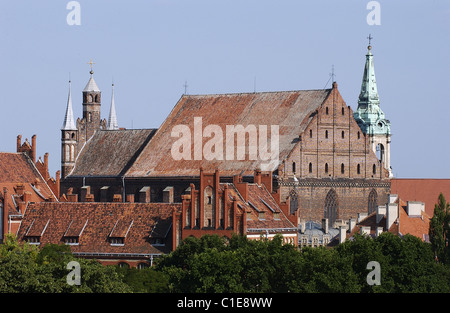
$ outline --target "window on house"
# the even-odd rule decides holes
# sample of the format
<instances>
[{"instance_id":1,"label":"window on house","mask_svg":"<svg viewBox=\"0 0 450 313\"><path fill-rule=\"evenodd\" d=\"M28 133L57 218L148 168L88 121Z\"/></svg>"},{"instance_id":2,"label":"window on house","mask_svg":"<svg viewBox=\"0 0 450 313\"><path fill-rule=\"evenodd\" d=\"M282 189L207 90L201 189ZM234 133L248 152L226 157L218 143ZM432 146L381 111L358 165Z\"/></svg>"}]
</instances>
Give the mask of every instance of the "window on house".
<instances>
[{"instance_id":1,"label":"window on house","mask_svg":"<svg viewBox=\"0 0 450 313\"><path fill-rule=\"evenodd\" d=\"M360 164L358 164L357 167L357 174L360 174Z\"/></svg>"},{"instance_id":2,"label":"window on house","mask_svg":"<svg viewBox=\"0 0 450 313\"><path fill-rule=\"evenodd\" d=\"M360 139L360 132L358 130L357 134L357 138Z\"/></svg>"},{"instance_id":3,"label":"window on house","mask_svg":"<svg viewBox=\"0 0 450 313\"><path fill-rule=\"evenodd\" d=\"M344 174L345 172L345 167L343 163L341 165L341 174Z\"/></svg>"},{"instance_id":4,"label":"window on house","mask_svg":"<svg viewBox=\"0 0 450 313\"><path fill-rule=\"evenodd\" d=\"M325 133L325 138L328 138L328 130L326 130Z\"/></svg>"},{"instance_id":5,"label":"window on house","mask_svg":"<svg viewBox=\"0 0 450 313\"><path fill-rule=\"evenodd\" d=\"M309 173L312 173L312 163L309 163Z\"/></svg>"},{"instance_id":6,"label":"window on house","mask_svg":"<svg viewBox=\"0 0 450 313\"><path fill-rule=\"evenodd\" d=\"M312 130L310 130L310 138L312 138Z\"/></svg>"},{"instance_id":7,"label":"window on house","mask_svg":"<svg viewBox=\"0 0 450 313\"><path fill-rule=\"evenodd\" d=\"M342 115L345 115L345 110L343 106L342 109Z\"/></svg>"},{"instance_id":8,"label":"window on house","mask_svg":"<svg viewBox=\"0 0 450 313\"><path fill-rule=\"evenodd\" d=\"M325 167L325 173L328 173L328 165L326 162Z\"/></svg>"},{"instance_id":9,"label":"window on house","mask_svg":"<svg viewBox=\"0 0 450 313\"><path fill-rule=\"evenodd\" d=\"M260 220L264 220L265 218L265 212L261 211L260 213L259 211L259 218Z\"/></svg>"},{"instance_id":10,"label":"window on house","mask_svg":"<svg viewBox=\"0 0 450 313\"><path fill-rule=\"evenodd\" d=\"M79 238L78 236L74 236L72 237L65 237L64 240L65 244L68 245L78 245L79 243Z\"/></svg>"},{"instance_id":11,"label":"window on house","mask_svg":"<svg viewBox=\"0 0 450 313\"><path fill-rule=\"evenodd\" d=\"M375 176L376 172L376 166L377 165L373 164L373 173Z\"/></svg>"},{"instance_id":12,"label":"window on house","mask_svg":"<svg viewBox=\"0 0 450 313\"><path fill-rule=\"evenodd\" d=\"M295 175L296 171L296 164L294 161L292 164L292 171Z\"/></svg>"},{"instance_id":13,"label":"window on house","mask_svg":"<svg viewBox=\"0 0 450 313\"><path fill-rule=\"evenodd\" d=\"M345 138L345 132L343 130L341 133L342 138Z\"/></svg>"},{"instance_id":14,"label":"window on house","mask_svg":"<svg viewBox=\"0 0 450 313\"><path fill-rule=\"evenodd\" d=\"M124 238L122 237L110 237L109 240L111 245L124 245Z\"/></svg>"},{"instance_id":15,"label":"window on house","mask_svg":"<svg viewBox=\"0 0 450 313\"><path fill-rule=\"evenodd\" d=\"M144 269L149 267L149 264L147 263L142 262L138 264L137 267L138 270Z\"/></svg>"},{"instance_id":16,"label":"window on house","mask_svg":"<svg viewBox=\"0 0 450 313\"><path fill-rule=\"evenodd\" d=\"M40 244L40 236L28 236L27 238L26 236L26 241L31 244Z\"/></svg>"},{"instance_id":17,"label":"window on house","mask_svg":"<svg viewBox=\"0 0 450 313\"><path fill-rule=\"evenodd\" d=\"M330 114L329 113L329 110L327 106L326 108L326 115Z\"/></svg>"},{"instance_id":18,"label":"window on house","mask_svg":"<svg viewBox=\"0 0 450 313\"><path fill-rule=\"evenodd\" d=\"M209 204L213 203L212 202L212 197L210 196L207 197L208 203Z\"/></svg>"}]
</instances>

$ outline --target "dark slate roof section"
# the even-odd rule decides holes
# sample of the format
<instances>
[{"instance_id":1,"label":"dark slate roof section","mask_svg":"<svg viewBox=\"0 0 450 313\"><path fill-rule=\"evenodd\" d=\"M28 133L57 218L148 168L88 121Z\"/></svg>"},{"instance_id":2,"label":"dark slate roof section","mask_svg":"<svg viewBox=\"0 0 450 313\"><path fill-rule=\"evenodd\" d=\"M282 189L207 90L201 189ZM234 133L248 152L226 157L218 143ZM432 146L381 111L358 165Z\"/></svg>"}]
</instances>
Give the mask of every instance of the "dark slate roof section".
<instances>
[{"instance_id":1,"label":"dark slate roof section","mask_svg":"<svg viewBox=\"0 0 450 313\"><path fill-rule=\"evenodd\" d=\"M306 128L318 107L320 107L330 94L331 88L321 90L312 90L248 93L204 95L183 95L174 108L126 174L127 177L153 177L176 176L180 177L197 176L200 167L207 171L218 169L223 176L231 176L240 172L244 175L253 173L253 169L270 162L261 159L251 160L248 155L248 134L246 141L246 160L237 160L236 151L233 160L226 159L226 125L245 126L255 125L259 135L259 125L267 125L267 141L270 149L271 137L271 129L273 125L279 126L279 160L270 163L268 170L275 170L278 166L279 161L285 159L295 146L299 136ZM223 146L224 160L208 160L203 157L199 160L194 159L194 145L191 141L191 160L174 160L171 155L172 146L180 138L171 136L172 130L175 126L184 125L189 126L192 136L194 135L194 117L201 117L203 129L209 125L216 125L221 128L223 135ZM203 138L203 146L209 139Z\"/></svg>"},{"instance_id":2,"label":"dark slate roof section","mask_svg":"<svg viewBox=\"0 0 450 313\"><path fill-rule=\"evenodd\" d=\"M131 130L98 130L95 134L86 144L78 155L74 169L68 177L93 176L121 176L125 173L141 152L144 147L150 140L156 131L156 129L135 129Z\"/></svg>"}]
</instances>

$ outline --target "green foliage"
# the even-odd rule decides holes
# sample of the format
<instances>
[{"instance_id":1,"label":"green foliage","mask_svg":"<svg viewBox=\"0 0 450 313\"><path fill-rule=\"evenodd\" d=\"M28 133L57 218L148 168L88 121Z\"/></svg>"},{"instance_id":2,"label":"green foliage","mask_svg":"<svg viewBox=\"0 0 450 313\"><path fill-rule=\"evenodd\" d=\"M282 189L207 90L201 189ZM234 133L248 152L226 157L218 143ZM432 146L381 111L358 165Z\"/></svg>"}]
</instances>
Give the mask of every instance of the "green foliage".
<instances>
[{"instance_id":1,"label":"green foliage","mask_svg":"<svg viewBox=\"0 0 450 313\"><path fill-rule=\"evenodd\" d=\"M5 238L4 244L0 245L0 292L15 293L52 293L91 292L95 293L114 292L129 292L130 288L122 282L121 276L117 273L113 267L106 267L94 260L75 259L66 245L47 245L40 249L27 243L19 244L14 236L10 235ZM67 284L67 276L70 271L66 267L68 262L73 260L79 261L81 272L81 286Z\"/></svg>"},{"instance_id":2,"label":"green foliage","mask_svg":"<svg viewBox=\"0 0 450 313\"><path fill-rule=\"evenodd\" d=\"M450 250L448 246L450 239L450 203L446 202L444 195L441 192L438 198L438 203L435 205L433 217L430 221L429 234L430 240L434 254L441 263L450 263Z\"/></svg>"},{"instance_id":3,"label":"green foliage","mask_svg":"<svg viewBox=\"0 0 450 313\"><path fill-rule=\"evenodd\" d=\"M156 270L166 273L169 279L169 288L171 292L230 292L315 292L365 292L450 292L450 267L435 262L431 245L422 241L418 238L408 235L401 238L390 233L384 233L376 238L358 235L333 249L320 247L299 249L291 245L283 245L281 236L277 236L271 241L263 239L257 241L249 240L245 237L233 236L229 241L218 236L206 236L199 239L188 238L172 253L164 257L157 265ZM366 280L371 269L366 266L372 261L380 263L381 285L369 285Z\"/></svg>"}]
</instances>

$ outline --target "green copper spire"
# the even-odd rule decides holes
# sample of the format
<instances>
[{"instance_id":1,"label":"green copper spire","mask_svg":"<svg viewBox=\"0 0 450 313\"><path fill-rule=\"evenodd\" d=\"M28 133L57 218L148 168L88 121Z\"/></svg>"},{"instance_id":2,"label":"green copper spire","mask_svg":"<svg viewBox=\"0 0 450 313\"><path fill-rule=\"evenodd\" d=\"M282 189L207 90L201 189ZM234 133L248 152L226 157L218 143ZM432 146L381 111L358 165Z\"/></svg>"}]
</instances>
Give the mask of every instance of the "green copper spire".
<instances>
[{"instance_id":1,"label":"green copper spire","mask_svg":"<svg viewBox=\"0 0 450 313\"><path fill-rule=\"evenodd\" d=\"M379 105L380 103L377 87L374 68L373 55L371 51L372 47L369 43L366 59L360 94L358 101L358 107L353 116L364 133L375 134L390 134L390 122L386 120L384 114ZM368 39L372 39L370 35Z\"/></svg>"}]
</instances>

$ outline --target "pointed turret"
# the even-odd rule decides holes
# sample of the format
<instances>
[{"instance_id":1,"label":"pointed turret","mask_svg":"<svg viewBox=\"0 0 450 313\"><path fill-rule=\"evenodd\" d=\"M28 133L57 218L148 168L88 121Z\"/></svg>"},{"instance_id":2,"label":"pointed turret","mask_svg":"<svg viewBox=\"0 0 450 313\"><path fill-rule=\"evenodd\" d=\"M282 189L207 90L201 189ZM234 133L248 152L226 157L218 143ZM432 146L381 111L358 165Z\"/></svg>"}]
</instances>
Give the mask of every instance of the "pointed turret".
<instances>
[{"instance_id":1,"label":"pointed turret","mask_svg":"<svg viewBox=\"0 0 450 313\"><path fill-rule=\"evenodd\" d=\"M383 112L380 107L380 103L375 75L372 48L370 44L366 55L366 59L364 71L358 103L358 107L354 114L355 119L364 133L375 134L390 134L390 122L386 120Z\"/></svg>"},{"instance_id":2,"label":"pointed turret","mask_svg":"<svg viewBox=\"0 0 450 313\"><path fill-rule=\"evenodd\" d=\"M354 117L363 132L369 136L370 142L372 149L376 154L385 169L389 171L389 176L392 177L392 170L390 164L390 142L391 133L389 120L385 119L385 115L380 106L380 101L377 89L372 51L372 47L370 44L371 37L369 34L369 44L367 53L359 98L358 101L358 106L354 113Z\"/></svg>"},{"instance_id":3,"label":"pointed turret","mask_svg":"<svg viewBox=\"0 0 450 313\"><path fill-rule=\"evenodd\" d=\"M110 110L108 122L108 130L118 130L119 128L116 114L114 98L114 84L112 84L112 93Z\"/></svg>"},{"instance_id":4,"label":"pointed turret","mask_svg":"<svg viewBox=\"0 0 450 313\"><path fill-rule=\"evenodd\" d=\"M71 92L71 81L69 81L69 89L68 98L65 116L63 124L61 130L76 130L76 126L75 125L73 111L72 107Z\"/></svg>"}]
</instances>

